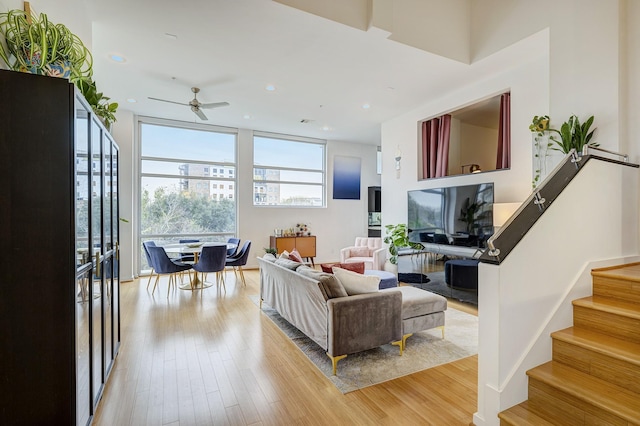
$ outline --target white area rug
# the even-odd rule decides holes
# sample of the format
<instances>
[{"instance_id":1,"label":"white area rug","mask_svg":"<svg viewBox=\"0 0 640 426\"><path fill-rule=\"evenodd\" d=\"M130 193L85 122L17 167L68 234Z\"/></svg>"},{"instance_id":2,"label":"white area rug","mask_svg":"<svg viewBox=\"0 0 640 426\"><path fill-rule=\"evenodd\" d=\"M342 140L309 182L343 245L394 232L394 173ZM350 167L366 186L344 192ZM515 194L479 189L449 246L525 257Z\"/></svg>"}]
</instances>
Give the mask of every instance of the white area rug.
<instances>
[{"instance_id":1,"label":"white area rug","mask_svg":"<svg viewBox=\"0 0 640 426\"><path fill-rule=\"evenodd\" d=\"M371 350L349 355L338 363L337 376L332 376L332 365L324 350L283 318L269 306L264 303L261 311L283 331L313 363L342 393L346 393L460 359L477 354L478 340L478 317L448 307L445 316L445 338L442 340L440 328L416 333L408 339L403 356L399 356L399 347L388 344ZM251 296L254 303L258 304L258 296Z\"/></svg>"}]
</instances>

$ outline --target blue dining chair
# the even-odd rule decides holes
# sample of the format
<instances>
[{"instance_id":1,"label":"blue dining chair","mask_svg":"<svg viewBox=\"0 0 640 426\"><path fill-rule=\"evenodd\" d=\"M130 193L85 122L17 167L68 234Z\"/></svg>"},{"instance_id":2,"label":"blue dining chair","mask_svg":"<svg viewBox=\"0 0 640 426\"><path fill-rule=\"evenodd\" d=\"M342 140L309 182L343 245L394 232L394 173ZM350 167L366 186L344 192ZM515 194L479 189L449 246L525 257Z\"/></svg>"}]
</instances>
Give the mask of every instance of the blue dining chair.
<instances>
[{"instance_id":1,"label":"blue dining chair","mask_svg":"<svg viewBox=\"0 0 640 426\"><path fill-rule=\"evenodd\" d=\"M147 261L147 262L151 269L151 273L150 273L147 285L147 291L150 284L152 278L154 274L154 268L151 257L148 250L148 247L156 247L156 245L154 241L145 241L147 242L143 242L143 247Z\"/></svg>"},{"instance_id":2,"label":"blue dining chair","mask_svg":"<svg viewBox=\"0 0 640 426\"><path fill-rule=\"evenodd\" d=\"M154 292L161 275L169 274L169 282L167 296L169 295L169 291L172 283L177 287L176 276L177 273L191 269L192 265L176 261L170 259L162 247L147 246L148 251L154 268L157 275L152 292Z\"/></svg>"},{"instance_id":3,"label":"blue dining chair","mask_svg":"<svg viewBox=\"0 0 640 426\"><path fill-rule=\"evenodd\" d=\"M237 279L237 272L239 272L244 286L246 286L246 282L243 273L242 266L246 265L248 258L251 245L251 241L247 239L244 243L241 250L237 252L234 256L227 257L225 264L227 266L232 266Z\"/></svg>"},{"instance_id":4,"label":"blue dining chair","mask_svg":"<svg viewBox=\"0 0 640 426\"><path fill-rule=\"evenodd\" d=\"M240 243L241 239L232 237L228 239L227 244L233 244L236 246L227 249L227 254L226 252L227 257L233 256L238 250L239 248Z\"/></svg>"},{"instance_id":5,"label":"blue dining chair","mask_svg":"<svg viewBox=\"0 0 640 426\"><path fill-rule=\"evenodd\" d=\"M226 254L227 250L225 245L218 245L214 246L203 246L199 257L198 262L193 265L194 270L202 274L202 280L204 284L204 273L216 272L216 282L218 286L221 282L226 293L226 289L224 281L224 274L221 272L224 271L226 260Z\"/></svg>"}]
</instances>

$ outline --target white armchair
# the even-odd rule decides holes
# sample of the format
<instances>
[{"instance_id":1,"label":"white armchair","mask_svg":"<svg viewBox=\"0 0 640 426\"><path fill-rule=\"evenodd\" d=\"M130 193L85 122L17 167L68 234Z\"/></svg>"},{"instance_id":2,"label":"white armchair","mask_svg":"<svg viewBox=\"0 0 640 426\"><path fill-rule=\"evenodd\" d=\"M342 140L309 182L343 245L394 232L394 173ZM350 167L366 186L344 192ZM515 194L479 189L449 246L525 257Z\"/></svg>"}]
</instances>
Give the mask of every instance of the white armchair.
<instances>
[{"instance_id":1,"label":"white armchair","mask_svg":"<svg viewBox=\"0 0 640 426\"><path fill-rule=\"evenodd\" d=\"M376 237L356 237L355 244L352 246L344 248L340 250L340 259L341 263L349 263L364 262L366 268L364 269L383 270L386 259L387 248L382 245L382 238Z\"/></svg>"}]
</instances>

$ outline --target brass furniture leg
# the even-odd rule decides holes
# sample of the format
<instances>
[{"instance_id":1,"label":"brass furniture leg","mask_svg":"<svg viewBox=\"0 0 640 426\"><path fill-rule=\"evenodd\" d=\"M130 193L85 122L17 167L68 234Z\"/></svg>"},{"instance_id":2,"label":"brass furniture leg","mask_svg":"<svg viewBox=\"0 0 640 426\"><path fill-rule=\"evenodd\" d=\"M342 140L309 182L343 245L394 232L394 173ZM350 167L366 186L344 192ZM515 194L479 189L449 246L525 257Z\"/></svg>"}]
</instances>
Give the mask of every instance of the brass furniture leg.
<instances>
[{"instance_id":1,"label":"brass furniture leg","mask_svg":"<svg viewBox=\"0 0 640 426\"><path fill-rule=\"evenodd\" d=\"M445 327L443 326L440 326L436 328L439 328L441 330L442 334L442 339L446 338L445 337Z\"/></svg>"},{"instance_id":2,"label":"brass furniture leg","mask_svg":"<svg viewBox=\"0 0 640 426\"><path fill-rule=\"evenodd\" d=\"M334 357L332 356L327 352L327 356L331 359L332 363L333 370L333 374L335 377L337 370L337 362L347 357L347 354Z\"/></svg>"}]
</instances>

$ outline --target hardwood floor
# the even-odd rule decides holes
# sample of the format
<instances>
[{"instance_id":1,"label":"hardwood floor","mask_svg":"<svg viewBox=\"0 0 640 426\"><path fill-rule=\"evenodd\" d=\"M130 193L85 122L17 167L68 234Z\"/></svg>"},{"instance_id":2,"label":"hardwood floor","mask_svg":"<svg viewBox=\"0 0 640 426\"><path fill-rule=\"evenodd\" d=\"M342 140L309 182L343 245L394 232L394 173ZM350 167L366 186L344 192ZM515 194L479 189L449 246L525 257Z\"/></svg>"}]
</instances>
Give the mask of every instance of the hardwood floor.
<instances>
[{"instance_id":1,"label":"hardwood floor","mask_svg":"<svg viewBox=\"0 0 640 426\"><path fill-rule=\"evenodd\" d=\"M245 271L247 286L236 283L232 272L227 272L226 293L213 287L195 292L172 289L167 298L167 278L163 277L153 296L146 288L147 278L121 284L122 345L102 400L94 419L94 425L278 425L289 424L322 425L327 424L470 425L477 403L477 355L344 395L335 387L259 309L248 296L259 294L258 271ZM450 302L450 305L478 314L475 308Z\"/></svg>"}]
</instances>

